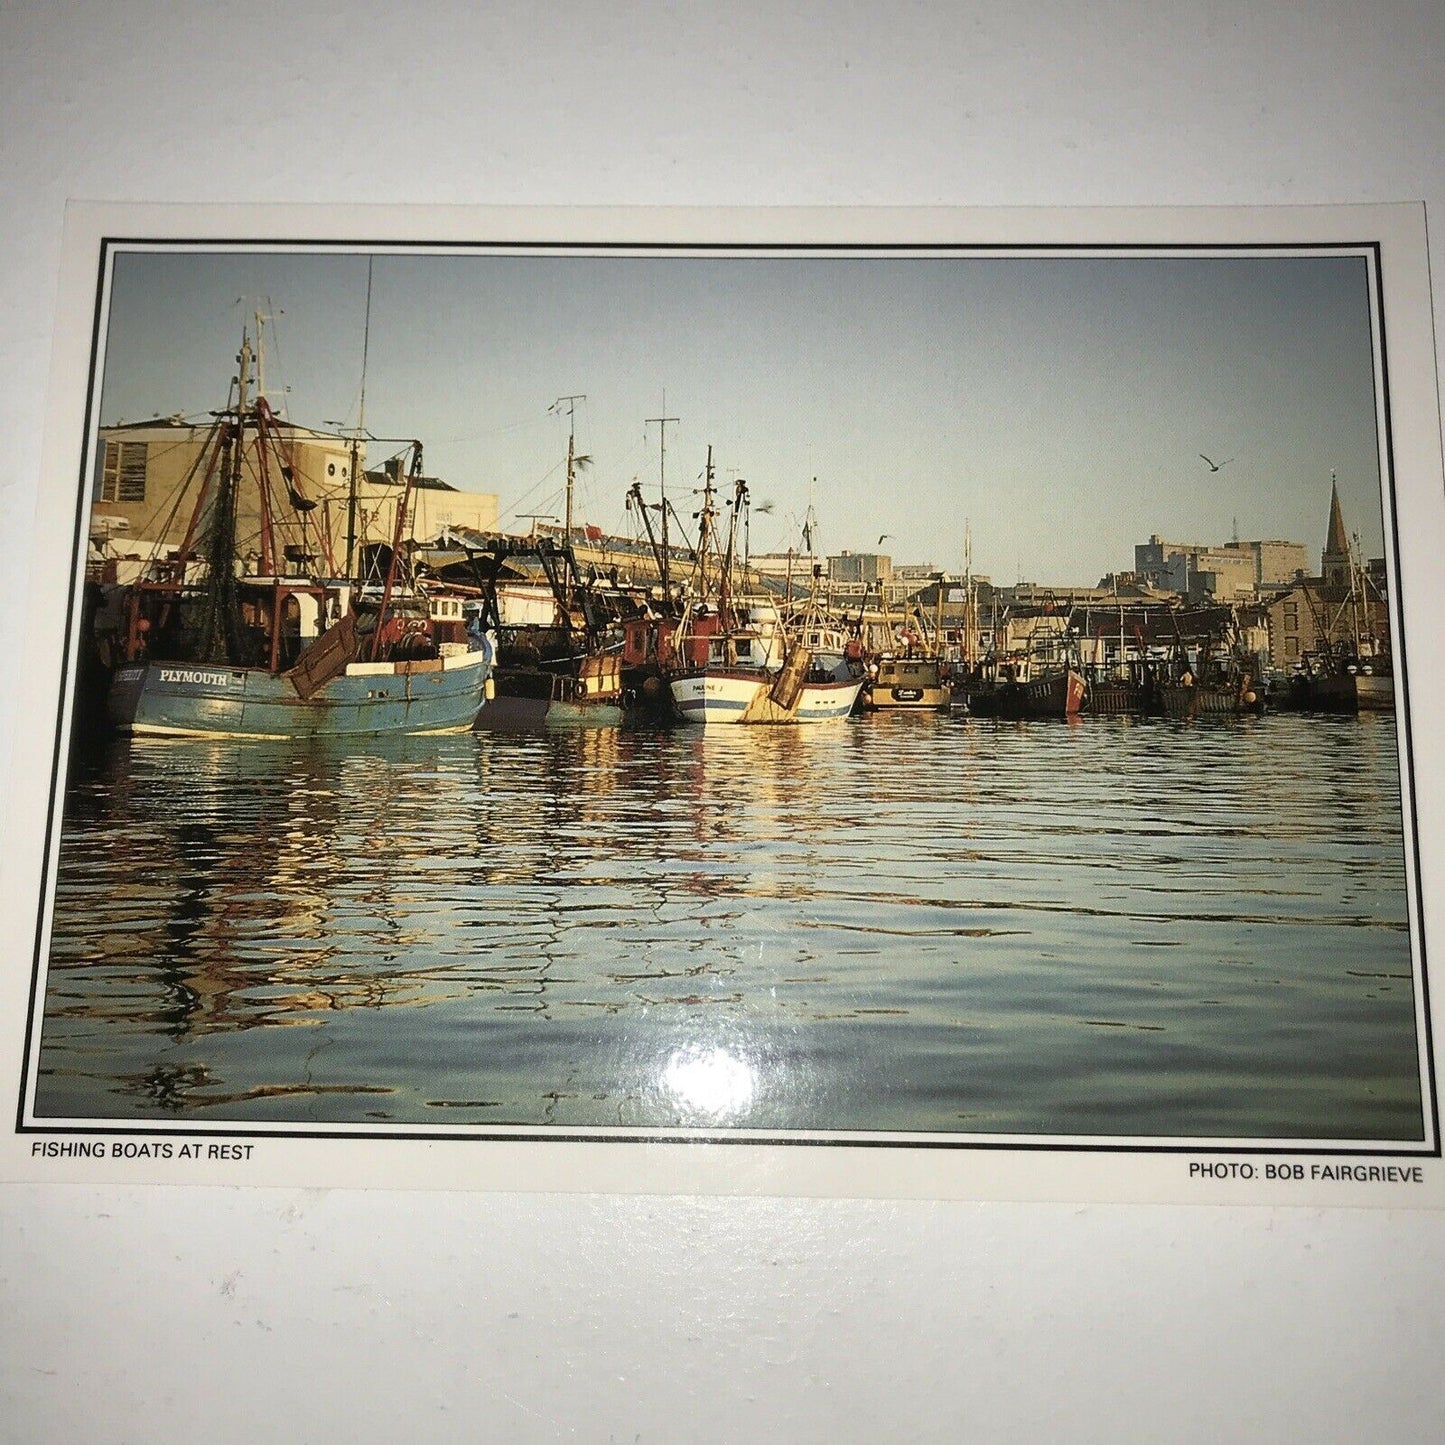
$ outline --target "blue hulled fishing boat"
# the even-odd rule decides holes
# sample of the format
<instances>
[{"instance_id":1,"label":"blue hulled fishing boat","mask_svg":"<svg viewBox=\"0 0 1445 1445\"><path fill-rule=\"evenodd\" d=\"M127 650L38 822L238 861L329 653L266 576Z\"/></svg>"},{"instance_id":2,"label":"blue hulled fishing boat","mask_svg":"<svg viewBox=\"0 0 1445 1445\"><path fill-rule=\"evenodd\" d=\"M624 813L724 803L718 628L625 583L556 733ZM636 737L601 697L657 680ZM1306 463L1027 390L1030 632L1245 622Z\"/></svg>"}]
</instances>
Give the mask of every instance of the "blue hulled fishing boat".
<instances>
[{"instance_id":1,"label":"blue hulled fishing boat","mask_svg":"<svg viewBox=\"0 0 1445 1445\"><path fill-rule=\"evenodd\" d=\"M412 460L397 506L391 547L372 549L370 582L337 574L328 534L310 520L317 503L306 496L265 397L248 398L252 352L244 335L230 405L220 413L191 479L195 496L183 543L152 562L124 596L121 651L107 698L108 718L117 729L135 734L282 739L467 730L483 706L491 673L492 647L483 633L466 634L457 601L426 594L411 582L402 563L402 543L414 485L421 474L421 444L411 443ZM258 533L244 562L238 542L239 499L244 483L259 492L245 515L258 518Z\"/></svg>"}]
</instances>

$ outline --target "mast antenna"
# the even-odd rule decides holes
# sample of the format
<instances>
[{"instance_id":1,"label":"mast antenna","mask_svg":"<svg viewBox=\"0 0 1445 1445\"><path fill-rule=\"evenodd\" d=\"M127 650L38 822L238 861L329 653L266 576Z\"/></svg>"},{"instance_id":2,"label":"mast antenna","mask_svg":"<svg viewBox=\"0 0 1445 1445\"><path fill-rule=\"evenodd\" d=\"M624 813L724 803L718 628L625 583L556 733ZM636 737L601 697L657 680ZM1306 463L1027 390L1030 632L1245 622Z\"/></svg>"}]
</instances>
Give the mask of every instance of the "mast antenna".
<instances>
[{"instance_id":1,"label":"mast antenna","mask_svg":"<svg viewBox=\"0 0 1445 1445\"><path fill-rule=\"evenodd\" d=\"M665 489L665 444L666 426L670 423L678 423L680 418L664 416L646 419L646 425L657 424L660 428L660 449L659 480L661 507L661 579L664 601L670 599L670 552L668 534L668 510ZM662 410L666 410L665 394L664 390Z\"/></svg>"},{"instance_id":2,"label":"mast antenna","mask_svg":"<svg viewBox=\"0 0 1445 1445\"><path fill-rule=\"evenodd\" d=\"M815 501L817 479L815 475L810 479L809 490L809 503L804 519L801 540L811 562L815 555L817 520Z\"/></svg>"},{"instance_id":3,"label":"mast antenna","mask_svg":"<svg viewBox=\"0 0 1445 1445\"><path fill-rule=\"evenodd\" d=\"M569 435L565 507L565 530L568 543L572 542L575 471L577 466L590 464L590 456L575 456L575 402L587 400L585 394L575 394L557 398L550 410L557 413L565 403L569 420Z\"/></svg>"},{"instance_id":4,"label":"mast antenna","mask_svg":"<svg viewBox=\"0 0 1445 1445\"><path fill-rule=\"evenodd\" d=\"M369 350L369 338L374 257L369 256L364 326L362 363L357 424L353 432L348 473L346 575L349 580L353 575L356 534L356 519L358 499L359 444L365 433L365 403Z\"/></svg>"},{"instance_id":5,"label":"mast antenna","mask_svg":"<svg viewBox=\"0 0 1445 1445\"><path fill-rule=\"evenodd\" d=\"M274 312L261 310L260 305L254 305L252 311L256 334L256 343L254 355L256 395L261 398L267 396L265 377L265 355L266 345L264 333L266 325L275 321L276 317L286 313L281 308ZM281 389L282 399L282 412L286 411L285 395L290 389L284 385ZM271 345L279 356L278 344L273 337ZM267 306L271 305L270 297L265 297Z\"/></svg>"}]
</instances>

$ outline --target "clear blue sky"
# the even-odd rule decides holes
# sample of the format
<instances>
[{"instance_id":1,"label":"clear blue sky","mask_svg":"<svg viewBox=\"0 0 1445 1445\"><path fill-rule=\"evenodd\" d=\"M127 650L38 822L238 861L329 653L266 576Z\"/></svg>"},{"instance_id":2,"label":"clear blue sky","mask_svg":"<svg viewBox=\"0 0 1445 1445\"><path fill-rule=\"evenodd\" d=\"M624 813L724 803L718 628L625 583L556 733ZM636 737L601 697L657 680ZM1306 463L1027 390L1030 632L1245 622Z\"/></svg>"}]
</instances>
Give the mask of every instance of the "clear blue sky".
<instances>
[{"instance_id":1,"label":"clear blue sky","mask_svg":"<svg viewBox=\"0 0 1445 1445\"><path fill-rule=\"evenodd\" d=\"M667 489L685 515L711 443L720 481L742 474L771 514L753 513L753 551L796 546L814 476L821 551L882 549L896 560L961 569L965 521L971 526L974 568L999 580L1091 585L1107 571L1132 567L1134 544L1153 534L1196 542L1267 538L1302 541L1315 559L1325 537L1331 471L1337 472L1347 523L1371 557L1383 552L1367 275L1364 260L1350 256L817 258L487 256L378 254L374 266L365 423L375 436L419 436L431 474L500 497L504 527L523 512L561 514L567 419L547 412L557 397L577 392L577 447L594 459L579 491L578 519L627 532L623 497L634 477L655 494L659 429L645 420L667 414ZM103 423L209 410L223 402L243 321L257 308L269 313L265 383L274 403L307 426L358 420L368 259L355 254L143 252L117 256L102 401ZM1211 474L1199 453L1229 464Z\"/></svg>"}]
</instances>

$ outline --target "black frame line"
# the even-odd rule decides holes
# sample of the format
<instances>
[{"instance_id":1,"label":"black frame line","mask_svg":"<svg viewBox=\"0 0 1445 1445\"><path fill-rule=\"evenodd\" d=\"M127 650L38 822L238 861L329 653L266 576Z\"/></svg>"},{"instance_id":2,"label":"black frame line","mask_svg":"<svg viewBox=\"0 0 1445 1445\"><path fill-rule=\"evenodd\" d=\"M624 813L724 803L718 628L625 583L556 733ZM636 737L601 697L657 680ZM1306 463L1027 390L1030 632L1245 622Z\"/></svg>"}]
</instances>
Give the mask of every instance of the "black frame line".
<instances>
[{"instance_id":1,"label":"black frame line","mask_svg":"<svg viewBox=\"0 0 1445 1445\"><path fill-rule=\"evenodd\" d=\"M78 481L49 794L15 1134L267 1140L340 1140L371 1145L388 1141L787 1147L827 1147L1078 1154L1281 1156L1430 1159L1442 1157L1438 1088L1430 998L1404 612L1381 241L1090 243L859 242L495 241L304 238L101 236L99 246L80 476ZM442 1125L424 1131L361 1125L349 1130L290 1126L259 1130L241 1122L229 1128L27 1121L46 920L55 881L50 875L55 833L63 814L63 747L73 702L72 639L94 443L93 421L102 360L99 353L108 272L113 254L130 249L156 251L216 251L404 254L434 252L714 255L741 259L760 254L823 256L1072 255L1130 258L1177 254L1197 255L1363 253L1372 260L1380 374L1378 378L1383 426L1383 490L1389 499L1389 538L1395 580L1390 599L1395 622L1395 656L1402 686L1404 758L1401 801L1408 794L1409 837L1403 840L1414 867L1412 946L1418 948L1419 1015L1422 1021L1425 1063L1421 1147L1364 1147L1326 1141L1307 1143L1209 1142L1190 1144L1110 1136L1106 1142L914 1136L848 1138L845 1131L792 1131L774 1138L738 1130L600 1133L545 1131L521 1125L516 1132L459 1130Z\"/></svg>"}]
</instances>

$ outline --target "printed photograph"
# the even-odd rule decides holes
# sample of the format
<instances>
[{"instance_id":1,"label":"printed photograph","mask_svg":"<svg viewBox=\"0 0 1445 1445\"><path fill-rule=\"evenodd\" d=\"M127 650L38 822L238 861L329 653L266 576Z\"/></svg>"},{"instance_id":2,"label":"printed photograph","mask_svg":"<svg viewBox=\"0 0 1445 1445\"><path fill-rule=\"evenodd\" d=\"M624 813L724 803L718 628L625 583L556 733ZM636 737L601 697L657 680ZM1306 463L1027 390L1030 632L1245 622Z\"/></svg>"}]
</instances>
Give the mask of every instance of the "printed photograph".
<instances>
[{"instance_id":1,"label":"printed photograph","mask_svg":"<svg viewBox=\"0 0 1445 1445\"><path fill-rule=\"evenodd\" d=\"M1406 673L1377 255L1370 246L1070 248L191 244L126 240L102 248L84 468L75 481L75 579L22 1113L26 1125L455 1138L745 1139L1038 1147L1294 1146L1423 1153L1435 1147L1423 950L1416 941Z\"/></svg>"}]
</instances>

